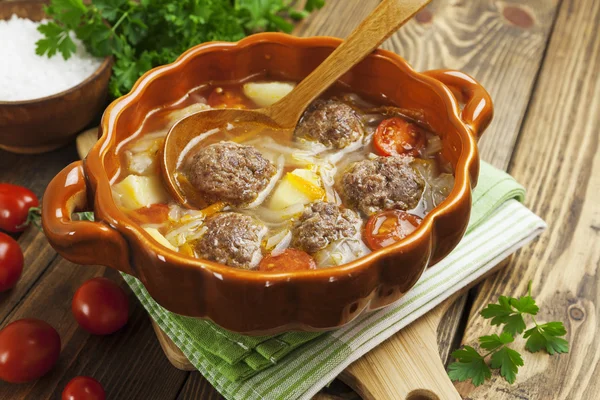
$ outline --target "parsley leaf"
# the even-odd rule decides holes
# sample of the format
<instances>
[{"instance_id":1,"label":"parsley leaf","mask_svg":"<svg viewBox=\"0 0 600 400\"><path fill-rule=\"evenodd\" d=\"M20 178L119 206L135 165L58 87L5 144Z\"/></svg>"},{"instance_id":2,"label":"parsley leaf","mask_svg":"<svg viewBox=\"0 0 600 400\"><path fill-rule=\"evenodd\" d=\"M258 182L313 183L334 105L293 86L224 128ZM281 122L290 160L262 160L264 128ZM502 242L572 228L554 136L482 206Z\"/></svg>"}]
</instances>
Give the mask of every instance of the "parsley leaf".
<instances>
[{"instance_id":1,"label":"parsley leaf","mask_svg":"<svg viewBox=\"0 0 600 400\"><path fill-rule=\"evenodd\" d=\"M109 21L116 21L121 15L125 15L121 9L124 6L128 4L128 0L97 0L93 2L99 11L101 16Z\"/></svg>"},{"instance_id":2,"label":"parsley leaf","mask_svg":"<svg viewBox=\"0 0 600 400\"><path fill-rule=\"evenodd\" d=\"M491 368L500 368L500 372L503 377L511 384L515 381L519 366L523 366L524 364L520 354L518 352L507 347L503 347L492 355L491 360Z\"/></svg>"},{"instance_id":3,"label":"parsley leaf","mask_svg":"<svg viewBox=\"0 0 600 400\"><path fill-rule=\"evenodd\" d=\"M566 335L566 330L562 322L549 322L545 324L538 325L526 331L523 337L527 339L525 346L527 350L533 353L540 351L543 347L551 355L558 353L568 353L569 349L568 343L565 339L558 337Z\"/></svg>"},{"instance_id":4,"label":"parsley leaf","mask_svg":"<svg viewBox=\"0 0 600 400\"><path fill-rule=\"evenodd\" d=\"M319 9L323 7L325 3L325 0L307 0L305 7L305 10L309 12L311 12L317 9Z\"/></svg>"},{"instance_id":5,"label":"parsley leaf","mask_svg":"<svg viewBox=\"0 0 600 400\"><path fill-rule=\"evenodd\" d=\"M87 7L84 5L82 0L53 0L50 5L45 7L45 12L49 15L54 16L56 20L60 20L61 24L71 29L72 29L81 23L81 18L87 13Z\"/></svg>"},{"instance_id":6,"label":"parsley leaf","mask_svg":"<svg viewBox=\"0 0 600 400\"><path fill-rule=\"evenodd\" d=\"M498 304L490 304L480 312L485 319L492 319L491 325L504 325L503 331L512 335L520 334L525 330L526 325L522 314L536 315L539 309L532 297L528 295L519 298L515 298L504 296L500 296L498 300Z\"/></svg>"},{"instance_id":7,"label":"parsley leaf","mask_svg":"<svg viewBox=\"0 0 600 400\"><path fill-rule=\"evenodd\" d=\"M479 338L479 346L489 352L482 356L473 348L469 346L451 353L458 361L449 365L448 375L451 379L463 381L471 378L473 385L478 386L491 377L490 368L499 369L502 377L511 384L515 382L519 367L525 365L519 352L506 346L514 341L514 335L524 332L523 338L527 339L525 347L528 351L534 353L544 349L551 355L558 353L567 353L569 348L568 342L559 336L566 336L566 330L562 322L549 322L541 325L537 323L534 317L540 311L531 295L531 281L529 285L528 295L517 298L504 296L500 296L497 303L488 304L481 312L481 316L490 320L492 325L503 325L503 331L499 334L486 335ZM525 331L526 324L524 318L528 314L536 326ZM490 355L490 365L488 366L485 360Z\"/></svg>"},{"instance_id":8,"label":"parsley leaf","mask_svg":"<svg viewBox=\"0 0 600 400\"><path fill-rule=\"evenodd\" d=\"M539 308L536 304L535 300L529 295L525 296L518 298L510 298L510 302L511 306L521 313L532 315L537 315Z\"/></svg>"},{"instance_id":9,"label":"parsley leaf","mask_svg":"<svg viewBox=\"0 0 600 400\"><path fill-rule=\"evenodd\" d=\"M504 332L499 335L495 334L487 336L483 336L479 338L480 346L484 349L492 351L497 349L501 347L506 344L513 342L514 340L513 336L508 333Z\"/></svg>"},{"instance_id":10,"label":"parsley leaf","mask_svg":"<svg viewBox=\"0 0 600 400\"><path fill-rule=\"evenodd\" d=\"M113 71L109 87L112 96L117 97L128 92L139 77L148 70L156 66L172 62L189 47L208 41L237 41L249 34L259 31L280 31L290 32L294 27L293 22L306 17L309 13L323 6L325 0L307 0L303 11L292 7L296 3L289 0L159 0L92 0L90 4L81 0L52 0L45 11L53 20L40 26L39 31L45 36L36 43L36 54L52 56L58 52L67 60L77 49L69 33L73 32L91 54L98 57L114 56Z\"/></svg>"},{"instance_id":11,"label":"parsley leaf","mask_svg":"<svg viewBox=\"0 0 600 400\"><path fill-rule=\"evenodd\" d=\"M448 373L451 380L464 381L470 378L475 386L479 386L487 379L491 378L491 372L484 359L472 346L464 346L464 348L454 351L451 355L459 361L450 364Z\"/></svg>"},{"instance_id":12,"label":"parsley leaf","mask_svg":"<svg viewBox=\"0 0 600 400\"><path fill-rule=\"evenodd\" d=\"M44 38L39 40L36 44L36 54L40 55L47 54L50 58L58 52L60 52L65 59L69 59L71 55L76 49L75 44L69 35L69 30L66 30L55 23L51 22L39 26L38 31L46 36Z\"/></svg>"}]
</instances>

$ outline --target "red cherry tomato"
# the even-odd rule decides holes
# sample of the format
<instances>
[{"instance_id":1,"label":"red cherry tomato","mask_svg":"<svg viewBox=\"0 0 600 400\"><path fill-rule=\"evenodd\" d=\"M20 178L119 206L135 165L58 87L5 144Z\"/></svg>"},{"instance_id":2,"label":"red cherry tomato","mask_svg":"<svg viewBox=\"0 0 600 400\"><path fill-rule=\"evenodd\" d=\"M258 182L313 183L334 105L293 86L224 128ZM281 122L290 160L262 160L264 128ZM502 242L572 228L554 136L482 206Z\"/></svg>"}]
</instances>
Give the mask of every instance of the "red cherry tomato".
<instances>
[{"instance_id":1,"label":"red cherry tomato","mask_svg":"<svg viewBox=\"0 0 600 400\"><path fill-rule=\"evenodd\" d=\"M21 275L24 261L23 254L19 245L13 238L1 232L0 233L0 292L13 288Z\"/></svg>"},{"instance_id":2,"label":"red cherry tomato","mask_svg":"<svg viewBox=\"0 0 600 400\"><path fill-rule=\"evenodd\" d=\"M401 210L387 210L371 216L368 221L365 227L365 238L368 245L372 250L383 248L399 241L414 231L420 224L422 220L418 217Z\"/></svg>"},{"instance_id":3,"label":"red cherry tomato","mask_svg":"<svg viewBox=\"0 0 600 400\"><path fill-rule=\"evenodd\" d=\"M61 346L60 337L54 328L44 321L33 319L22 319L11 323L0 331L0 379L12 383L19 383L28 382L39 378L47 373L54 365L59 357Z\"/></svg>"},{"instance_id":4,"label":"red cherry tomato","mask_svg":"<svg viewBox=\"0 0 600 400\"><path fill-rule=\"evenodd\" d=\"M81 327L92 334L101 335L105 335L113 333L124 326L128 320L129 308L126 292L113 282L105 278L99 277L87 281L77 290L73 298L72 305L72 312L75 318Z\"/></svg>"},{"instance_id":5,"label":"red cherry tomato","mask_svg":"<svg viewBox=\"0 0 600 400\"><path fill-rule=\"evenodd\" d=\"M207 100L208 105L213 108L232 108L243 109L247 108L243 98L241 95L230 89L225 89L218 87L213 90L209 96Z\"/></svg>"},{"instance_id":6,"label":"red cherry tomato","mask_svg":"<svg viewBox=\"0 0 600 400\"><path fill-rule=\"evenodd\" d=\"M374 143L376 150L379 155L386 156L402 154L418 156L420 152L426 145L426 138L422 129L415 124L398 117L383 120L379 125L374 136Z\"/></svg>"},{"instance_id":7,"label":"red cherry tomato","mask_svg":"<svg viewBox=\"0 0 600 400\"><path fill-rule=\"evenodd\" d=\"M18 232L22 231L26 228L25 223L27 220L29 209L33 207L38 207L39 202L36 196L33 192L26 188L20 186L4 183L0 183L0 230L11 232Z\"/></svg>"},{"instance_id":8,"label":"red cherry tomato","mask_svg":"<svg viewBox=\"0 0 600 400\"><path fill-rule=\"evenodd\" d=\"M101 384L96 380L90 377L84 376L78 376L69 381L62 393L61 400L105 400L106 396L105 391Z\"/></svg>"},{"instance_id":9,"label":"red cherry tomato","mask_svg":"<svg viewBox=\"0 0 600 400\"><path fill-rule=\"evenodd\" d=\"M262 259L259 265L259 271L268 272L287 272L309 270L316 269L317 267L313 258L305 252L300 250L290 248L277 255L268 255Z\"/></svg>"}]
</instances>

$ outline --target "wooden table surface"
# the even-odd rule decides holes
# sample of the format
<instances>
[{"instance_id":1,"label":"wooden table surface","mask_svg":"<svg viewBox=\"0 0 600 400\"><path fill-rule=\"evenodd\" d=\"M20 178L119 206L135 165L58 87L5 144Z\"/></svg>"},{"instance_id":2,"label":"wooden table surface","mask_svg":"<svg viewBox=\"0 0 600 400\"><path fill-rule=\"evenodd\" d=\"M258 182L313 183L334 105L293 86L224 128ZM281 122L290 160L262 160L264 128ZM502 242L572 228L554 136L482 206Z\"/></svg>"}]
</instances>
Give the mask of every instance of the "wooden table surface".
<instances>
[{"instance_id":1,"label":"wooden table surface","mask_svg":"<svg viewBox=\"0 0 600 400\"><path fill-rule=\"evenodd\" d=\"M467 383L456 385L463 397L478 399L596 399L600 388L600 290L598 277L600 261L600 0L436 0L382 46L405 57L417 71L449 67L471 73L489 90L495 103L495 120L480 141L481 158L509 172L528 189L526 205L547 221L549 227L541 238L518 253L509 267L484 282L450 307L438 335L439 350L445 361L450 351L463 344L474 344L478 336L498 332L477 314L489 302L504 294L515 296L525 294L528 280L533 280L533 294L541 308L538 320L562 320L567 327L571 353L558 356L524 353L524 364L514 385L509 385L495 373L490 381L477 388ZM18 238L25 255L25 268L21 279L14 290L0 294L0 327L23 317L36 317L50 322L59 332L64 346L57 366L43 378L30 384L13 385L0 382L0 399L35 399L58 398L66 383L76 375L91 375L104 384L109 399L187 399L222 398L197 372L182 372L170 366L156 339L147 314L131 294L131 317L123 331L107 337L91 336L78 327L70 311L71 296L82 282L98 275L121 281L116 273L103 267L77 266L57 256L40 232L31 228ZM77 156L74 144L40 156L16 155L0 151L0 181L28 186L41 197L49 180ZM327 6L297 27L296 35L328 35L344 37L374 8L378 0L327 0ZM319 398L353 398L341 384L336 384Z\"/></svg>"}]
</instances>

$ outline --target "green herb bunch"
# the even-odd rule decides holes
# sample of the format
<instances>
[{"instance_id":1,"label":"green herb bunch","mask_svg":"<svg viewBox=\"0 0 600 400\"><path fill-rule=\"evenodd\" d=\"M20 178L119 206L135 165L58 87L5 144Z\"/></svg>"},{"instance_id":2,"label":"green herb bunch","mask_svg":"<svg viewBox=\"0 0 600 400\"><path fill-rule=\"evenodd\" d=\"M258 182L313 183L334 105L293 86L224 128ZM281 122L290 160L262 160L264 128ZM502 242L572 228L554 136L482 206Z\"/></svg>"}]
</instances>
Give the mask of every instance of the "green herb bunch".
<instances>
[{"instance_id":1,"label":"green herb bunch","mask_svg":"<svg viewBox=\"0 0 600 400\"><path fill-rule=\"evenodd\" d=\"M497 303L490 304L481 311L481 316L487 319L491 319L491 324L497 326L503 326L502 333L479 337L479 347L487 352L482 355L471 346L466 346L453 352L452 356L458 360L449 365L449 375L452 380L463 381L470 379L475 386L483 384L485 380L491 378L491 372L490 368L499 369L502 377L511 384L515 381L518 368L524 365L521 353L506 346L513 342L515 337L523 333L526 340L525 348L532 353L538 352L543 349L550 355L568 352L568 342L562 338L567 332L562 322L550 322L542 324L538 324L534 317L538 313L539 309L531 295L531 283L530 281L528 295L517 298L504 296L500 296ZM529 316L534 324L532 328L526 330L525 316ZM490 366L486 361L486 357L490 357Z\"/></svg>"},{"instance_id":2,"label":"green herb bunch","mask_svg":"<svg viewBox=\"0 0 600 400\"><path fill-rule=\"evenodd\" d=\"M59 51L66 60L77 50L71 37L72 33L83 42L88 52L97 57L114 56L113 74L110 83L110 92L115 98L129 91L137 79L146 71L156 66L172 62L188 48L206 41L236 41L249 34L261 31L279 31L290 32L294 27L293 22L305 18L310 12L324 6L324 0L308 0L302 10L297 10L292 0L94 0L85 5L82 0L52 0L45 10L52 20L42 25L37 29L45 36L37 42L36 54L52 56Z\"/></svg>"}]
</instances>

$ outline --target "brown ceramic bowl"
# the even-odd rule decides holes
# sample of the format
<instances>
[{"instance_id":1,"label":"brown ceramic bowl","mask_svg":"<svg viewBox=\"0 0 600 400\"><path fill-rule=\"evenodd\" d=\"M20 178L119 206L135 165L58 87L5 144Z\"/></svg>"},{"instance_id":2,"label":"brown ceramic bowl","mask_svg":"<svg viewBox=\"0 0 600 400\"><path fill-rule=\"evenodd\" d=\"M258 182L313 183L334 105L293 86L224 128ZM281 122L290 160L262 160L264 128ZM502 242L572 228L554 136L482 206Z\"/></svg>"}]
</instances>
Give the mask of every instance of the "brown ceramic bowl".
<instances>
[{"instance_id":1,"label":"brown ceramic bowl","mask_svg":"<svg viewBox=\"0 0 600 400\"><path fill-rule=\"evenodd\" d=\"M360 63L341 79L358 93L385 94L401 107L421 112L431 126L442 138L444 154L454 167L456 183L449 197L426 217L420 227L405 240L345 265L311 271L273 274L235 269L212 262L188 257L162 247L117 208L112 198L109 180L120 167L116 151L120 142L136 131L149 111L175 102L192 89L206 82L239 79L264 71L298 81L307 75L341 43L339 39L323 37L301 38L275 33L265 33L251 36L237 43L209 43L192 48L172 64L157 68L143 75L129 94L113 102L106 110L101 124L102 136L84 161L70 164L48 185L43 204L43 226L50 243L64 257L76 263L105 265L134 276L141 280L153 298L166 309L187 316L206 318L229 330L250 334L276 333L289 330L315 331L336 328L351 321L364 311L380 308L397 300L413 286L426 268L444 257L457 245L466 229L471 209L471 190L476 182L479 166L476 139L492 119L492 106L488 94L478 83L463 73L452 71L415 72L401 57L379 49ZM71 221L71 213L76 210L94 210L97 222ZM453 91L465 105L461 112Z\"/></svg>"},{"instance_id":2,"label":"brown ceramic bowl","mask_svg":"<svg viewBox=\"0 0 600 400\"><path fill-rule=\"evenodd\" d=\"M107 103L108 97L108 82L111 75L112 63L111 58L106 58L97 70L83 82L69 89L50 96L24 101L0 101L0 148L17 153L31 154L49 151L67 144L80 131L99 115ZM45 1L9 1L0 3L0 19L8 19L14 14L20 17L38 21L46 18L43 8Z\"/></svg>"}]
</instances>

